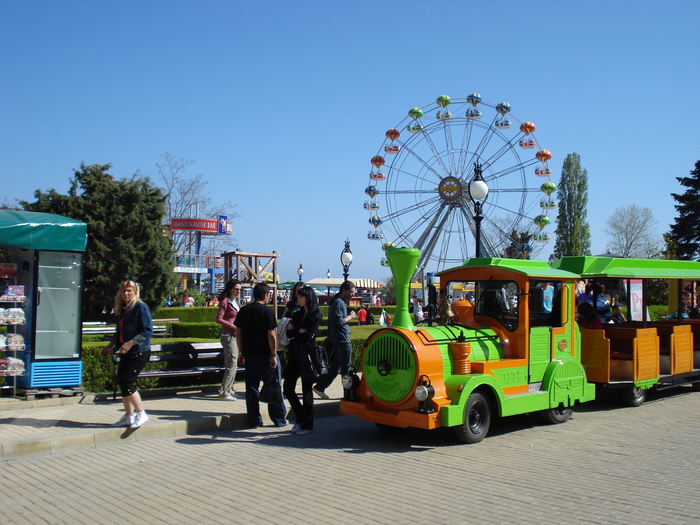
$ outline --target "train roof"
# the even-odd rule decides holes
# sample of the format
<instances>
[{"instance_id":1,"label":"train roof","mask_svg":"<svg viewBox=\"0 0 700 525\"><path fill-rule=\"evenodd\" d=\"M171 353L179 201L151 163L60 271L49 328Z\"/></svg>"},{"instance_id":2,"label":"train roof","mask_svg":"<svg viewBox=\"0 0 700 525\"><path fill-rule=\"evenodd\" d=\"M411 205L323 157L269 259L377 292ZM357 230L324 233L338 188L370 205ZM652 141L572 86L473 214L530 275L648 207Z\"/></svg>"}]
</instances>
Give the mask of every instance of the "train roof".
<instances>
[{"instance_id":1,"label":"train roof","mask_svg":"<svg viewBox=\"0 0 700 525\"><path fill-rule=\"evenodd\" d=\"M461 266L441 272L437 275L458 269L475 268L501 268L532 277L541 277L555 279L573 279L581 277L578 274L567 269L561 269L553 268L544 261L534 260L514 259L481 257L483 258L472 258L467 261Z\"/></svg>"},{"instance_id":2,"label":"train roof","mask_svg":"<svg viewBox=\"0 0 700 525\"><path fill-rule=\"evenodd\" d=\"M584 257L565 257L552 263L552 267L557 268L579 274L583 277L603 277L648 279L652 278L663 279L677 279L700 280L700 262L680 260L648 259L636 259L586 256Z\"/></svg>"}]
</instances>

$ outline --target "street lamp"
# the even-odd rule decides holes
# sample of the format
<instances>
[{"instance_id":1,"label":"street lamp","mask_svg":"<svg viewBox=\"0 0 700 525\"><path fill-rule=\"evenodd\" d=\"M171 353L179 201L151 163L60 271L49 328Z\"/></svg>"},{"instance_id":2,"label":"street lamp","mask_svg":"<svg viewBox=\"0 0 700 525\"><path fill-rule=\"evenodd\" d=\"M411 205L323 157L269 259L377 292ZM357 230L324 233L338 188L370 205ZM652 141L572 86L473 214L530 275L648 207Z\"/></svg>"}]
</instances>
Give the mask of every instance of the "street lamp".
<instances>
[{"instance_id":1,"label":"street lamp","mask_svg":"<svg viewBox=\"0 0 700 525\"><path fill-rule=\"evenodd\" d=\"M343 271L344 281L347 281L349 276L349 267L353 260L353 256L350 247L350 241L346 239L345 245L340 257L341 262L343 267Z\"/></svg>"},{"instance_id":2,"label":"street lamp","mask_svg":"<svg viewBox=\"0 0 700 525\"><path fill-rule=\"evenodd\" d=\"M473 204L475 213L474 217L475 223L475 238L476 242L475 257L480 257L481 243L481 223L483 219L482 210L482 206L488 195L489 188L482 175L481 165L477 162L474 166L474 176L468 186L468 192Z\"/></svg>"},{"instance_id":3,"label":"street lamp","mask_svg":"<svg viewBox=\"0 0 700 525\"><path fill-rule=\"evenodd\" d=\"M299 282L302 282L302 277L304 272L301 262L299 268L297 271L299 278Z\"/></svg>"},{"instance_id":4,"label":"street lamp","mask_svg":"<svg viewBox=\"0 0 700 525\"><path fill-rule=\"evenodd\" d=\"M330 296L330 285L331 284L327 283L327 296L331 297ZM331 274L330 269L328 269L326 275L327 279L330 280Z\"/></svg>"}]
</instances>

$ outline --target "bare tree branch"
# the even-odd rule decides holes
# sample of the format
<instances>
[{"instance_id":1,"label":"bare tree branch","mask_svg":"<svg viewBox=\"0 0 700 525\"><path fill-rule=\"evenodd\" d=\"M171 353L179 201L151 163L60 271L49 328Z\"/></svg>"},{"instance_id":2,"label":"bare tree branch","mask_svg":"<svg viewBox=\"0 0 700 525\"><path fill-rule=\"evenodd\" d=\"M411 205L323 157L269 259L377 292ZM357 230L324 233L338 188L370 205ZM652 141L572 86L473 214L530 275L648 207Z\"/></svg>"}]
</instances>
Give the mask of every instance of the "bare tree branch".
<instances>
[{"instance_id":1,"label":"bare tree branch","mask_svg":"<svg viewBox=\"0 0 700 525\"><path fill-rule=\"evenodd\" d=\"M632 205L616 208L612 215L606 221L607 227L605 231L609 235L608 250L619 256L634 258L649 258L659 251L661 240L655 230L657 222L651 209Z\"/></svg>"}]
</instances>

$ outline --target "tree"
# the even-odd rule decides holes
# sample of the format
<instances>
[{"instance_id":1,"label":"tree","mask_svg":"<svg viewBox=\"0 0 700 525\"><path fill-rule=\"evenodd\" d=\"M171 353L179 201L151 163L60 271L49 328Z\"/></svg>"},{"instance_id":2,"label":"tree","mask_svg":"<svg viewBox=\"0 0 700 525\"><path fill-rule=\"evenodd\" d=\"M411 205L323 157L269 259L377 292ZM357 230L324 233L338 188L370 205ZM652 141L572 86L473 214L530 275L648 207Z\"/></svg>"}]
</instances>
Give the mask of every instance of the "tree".
<instances>
[{"instance_id":1,"label":"tree","mask_svg":"<svg viewBox=\"0 0 700 525\"><path fill-rule=\"evenodd\" d=\"M155 164L164 186L166 212L163 223L169 226L173 218L215 218L219 215L226 215L231 220L240 216L230 211L236 206L229 201L217 205L213 204L211 199L205 191L207 183L202 173L189 178L185 175L187 168L195 162L178 158L166 152L162 157L165 163ZM196 254L195 237L191 232L173 232L173 250L179 254ZM210 242L208 246L203 246L202 255L211 255L216 256L236 245L236 240L228 236L210 236Z\"/></svg>"},{"instance_id":2,"label":"tree","mask_svg":"<svg viewBox=\"0 0 700 525\"><path fill-rule=\"evenodd\" d=\"M687 259L700 260L700 160L695 163L695 169L690 172L691 177L676 177L680 184L688 189L682 194L670 194L678 204L674 206L679 215L675 218L675 222L671 226L669 236L674 243L678 259Z\"/></svg>"},{"instance_id":3,"label":"tree","mask_svg":"<svg viewBox=\"0 0 700 525\"><path fill-rule=\"evenodd\" d=\"M132 279L141 284L141 297L152 308L161 305L165 297L171 293L176 281L170 240L164 233L162 224L165 211L165 197L160 189L152 185L149 179L135 175L129 180L115 180L107 171L111 168L111 164L87 166L81 163L80 170L75 170L68 194L63 196L51 188L46 194L35 190L36 203L19 201L25 210L53 213L85 222L88 228L87 260L83 293L83 306L90 309L99 309L113 304L121 280Z\"/></svg>"},{"instance_id":4,"label":"tree","mask_svg":"<svg viewBox=\"0 0 700 525\"><path fill-rule=\"evenodd\" d=\"M588 186L588 177L586 169L581 168L580 156L575 152L567 155L562 168L561 178L557 190L557 196L559 201L558 209L555 246L550 260L558 259L564 256L583 256L591 254L590 247L591 243L590 230L587 220Z\"/></svg>"},{"instance_id":5,"label":"tree","mask_svg":"<svg viewBox=\"0 0 700 525\"><path fill-rule=\"evenodd\" d=\"M657 222L651 209L632 205L616 208L613 213L606 221L607 226L606 231L610 237L608 245L608 250L617 255L628 258L649 258L658 254L659 244L655 230Z\"/></svg>"},{"instance_id":6,"label":"tree","mask_svg":"<svg viewBox=\"0 0 700 525\"><path fill-rule=\"evenodd\" d=\"M380 288L379 292L385 296L385 304L391 305L396 304L397 291L396 290L396 284L393 276L386 278L385 285Z\"/></svg>"},{"instance_id":7,"label":"tree","mask_svg":"<svg viewBox=\"0 0 700 525\"><path fill-rule=\"evenodd\" d=\"M528 232L520 231L513 229L510 234L509 239L509 243L503 251L502 257L511 258L530 259L530 255L532 250L532 242L534 235L533 231ZM530 249L529 251L523 251L524 246Z\"/></svg>"}]
</instances>

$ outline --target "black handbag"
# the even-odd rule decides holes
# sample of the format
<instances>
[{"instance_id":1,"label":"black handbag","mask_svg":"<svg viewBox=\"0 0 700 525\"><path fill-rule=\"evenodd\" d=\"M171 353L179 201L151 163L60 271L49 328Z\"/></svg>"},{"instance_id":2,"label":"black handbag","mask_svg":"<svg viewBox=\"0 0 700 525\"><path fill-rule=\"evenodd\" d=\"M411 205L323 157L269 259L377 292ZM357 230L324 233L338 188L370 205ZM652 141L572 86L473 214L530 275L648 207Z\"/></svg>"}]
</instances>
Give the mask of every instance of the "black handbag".
<instances>
[{"instance_id":1,"label":"black handbag","mask_svg":"<svg viewBox=\"0 0 700 525\"><path fill-rule=\"evenodd\" d=\"M283 402L282 385L281 385L277 368L270 370L261 390L260 391L260 401L271 404L282 404Z\"/></svg>"},{"instance_id":2,"label":"black handbag","mask_svg":"<svg viewBox=\"0 0 700 525\"><path fill-rule=\"evenodd\" d=\"M300 370L300 375L302 379L317 381L323 375L327 373L327 368L328 364L327 355L324 347L320 344L314 341L310 341L300 346L299 350Z\"/></svg>"}]
</instances>

